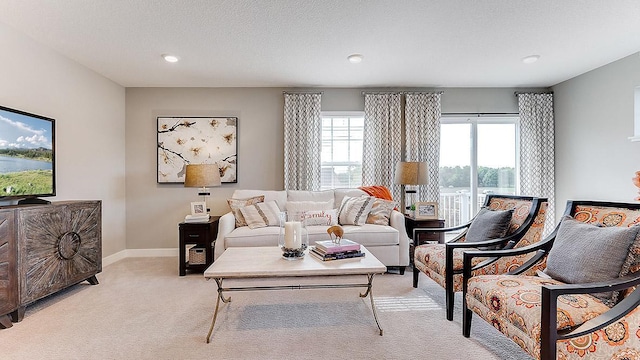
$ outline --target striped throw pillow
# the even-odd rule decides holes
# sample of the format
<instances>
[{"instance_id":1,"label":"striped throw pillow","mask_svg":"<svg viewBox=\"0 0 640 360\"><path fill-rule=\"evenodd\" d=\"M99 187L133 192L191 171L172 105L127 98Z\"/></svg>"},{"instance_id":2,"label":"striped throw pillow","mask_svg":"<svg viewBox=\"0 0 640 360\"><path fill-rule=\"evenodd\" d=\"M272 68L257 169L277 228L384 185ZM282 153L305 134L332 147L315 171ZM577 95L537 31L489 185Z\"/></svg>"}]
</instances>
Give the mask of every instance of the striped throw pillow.
<instances>
[{"instance_id":1,"label":"striped throw pillow","mask_svg":"<svg viewBox=\"0 0 640 360\"><path fill-rule=\"evenodd\" d=\"M340 225L357 225L359 226L365 224L368 216L373 204L374 198L370 196L353 197L345 196L342 201L341 205L338 212L338 221Z\"/></svg>"},{"instance_id":2,"label":"striped throw pillow","mask_svg":"<svg viewBox=\"0 0 640 360\"><path fill-rule=\"evenodd\" d=\"M269 201L267 202L262 202L240 208L240 211L244 217L245 220L250 229L252 229L270 226L279 226L279 219L280 209L275 201Z\"/></svg>"},{"instance_id":3,"label":"striped throw pillow","mask_svg":"<svg viewBox=\"0 0 640 360\"><path fill-rule=\"evenodd\" d=\"M232 199L227 199L228 204L235 218L235 226L237 227L248 226L240 210L243 207L254 204L259 203L264 201L264 195L241 199L230 198Z\"/></svg>"}]
</instances>

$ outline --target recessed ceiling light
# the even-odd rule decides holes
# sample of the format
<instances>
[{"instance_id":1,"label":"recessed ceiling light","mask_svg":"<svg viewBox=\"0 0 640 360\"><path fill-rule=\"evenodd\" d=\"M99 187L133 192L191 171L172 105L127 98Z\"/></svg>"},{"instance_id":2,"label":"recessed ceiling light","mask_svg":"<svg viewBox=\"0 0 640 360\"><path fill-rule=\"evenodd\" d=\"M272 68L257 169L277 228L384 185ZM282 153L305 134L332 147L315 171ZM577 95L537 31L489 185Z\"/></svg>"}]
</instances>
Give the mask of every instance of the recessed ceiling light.
<instances>
[{"instance_id":1,"label":"recessed ceiling light","mask_svg":"<svg viewBox=\"0 0 640 360\"><path fill-rule=\"evenodd\" d=\"M163 57L165 61L172 63L178 62L179 58L177 56L169 54L163 54L162 57Z\"/></svg>"},{"instance_id":2,"label":"recessed ceiling light","mask_svg":"<svg viewBox=\"0 0 640 360\"><path fill-rule=\"evenodd\" d=\"M522 60L522 62L526 64L530 64L534 63L539 60L540 56L538 55L529 55L531 56L524 57Z\"/></svg>"},{"instance_id":3,"label":"recessed ceiling light","mask_svg":"<svg viewBox=\"0 0 640 360\"><path fill-rule=\"evenodd\" d=\"M351 54L353 55L349 55L348 58L349 62L354 63L354 64L362 62L363 58L363 55L359 54Z\"/></svg>"}]
</instances>

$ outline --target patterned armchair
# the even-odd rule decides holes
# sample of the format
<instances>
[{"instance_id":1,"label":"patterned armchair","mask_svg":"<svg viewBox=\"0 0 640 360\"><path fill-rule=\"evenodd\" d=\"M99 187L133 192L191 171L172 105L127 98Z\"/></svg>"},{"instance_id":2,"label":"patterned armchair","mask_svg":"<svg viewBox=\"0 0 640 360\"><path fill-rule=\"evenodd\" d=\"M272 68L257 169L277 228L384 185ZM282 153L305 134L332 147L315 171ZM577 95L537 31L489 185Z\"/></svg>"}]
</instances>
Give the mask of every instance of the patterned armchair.
<instances>
[{"instance_id":1,"label":"patterned armchair","mask_svg":"<svg viewBox=\"0 0 640 360\"><path fill-rule=\"evenodd\" d=\"M470 222L460 226L448 228L414 228L413 239L417 239L420 232L445 232L457 230L464 230L461 234L446 244L427 244L416 246L414 253L413 287L417 287L420 272L424 273L444 288L446 293L446 316L448 320L453 320L454 293L462 290L462 259L463 250L476 250L480 248L519 248L539 241L542 237L547 205L547 199L524 196L498 195L488 195L483 206L493 210L513 210L505 236L484 241L466 241L468 230L474 222L478 225L477 216ZM474 258L474 265L487 260L491 264L481 270L494 274L505 273L515 266L522 264L526 259L517 258L506 261L492 261L481 258Z\"/></svg>"},{"instance_id":2,"label":"patterned armchair","mask_svg":"<svg viewBox=\"0 0 640 360\"><path fill-rule=\"evenodd\" d=\"M536 244L521 248L486 252L474 251L466 252L463 257L464 267L463 336L469 337L473 312L478 315L515 342L536 359L640 359L640 259L640 214L640 203L621 203L586 201L568 201L564 218L550 236ZM479 266L473 266L477 257L509 257L526 253L535 254L530 261L507 274L497 275L476 275ZM594 278L603 272L602 268L611 268L610 280L585 281L570 283L548 277L540 270L546 268L546 273L550 273L552 263L557 266L557 261L576 270L566 269L561 276L574 272L581 276ZM582 226L581 230L569 234L570 223L576 223L572 227ZM619 253L620 266L612 256L611 252ZM591 270L578 269L585 260ZM611 241L611 233L618 234L615 242ZM598 245L602 251L593 251ZM579 222L598 226L588 226ZM586 252L580 248L590 248ZM567 246L573 244L573 249Z\"/></svg>"}]
</instances>

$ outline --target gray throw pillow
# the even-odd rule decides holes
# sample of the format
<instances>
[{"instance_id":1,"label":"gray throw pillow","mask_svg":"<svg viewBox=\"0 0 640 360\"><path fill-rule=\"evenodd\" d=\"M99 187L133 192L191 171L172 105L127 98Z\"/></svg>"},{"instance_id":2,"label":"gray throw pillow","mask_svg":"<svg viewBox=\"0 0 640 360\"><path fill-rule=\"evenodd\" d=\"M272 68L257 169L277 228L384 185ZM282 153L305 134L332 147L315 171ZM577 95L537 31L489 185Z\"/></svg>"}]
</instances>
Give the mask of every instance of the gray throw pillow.
<instances>
[{"instance_id":1,"label":"gray throw pillow","mask_svg":"<svg viewBox=\"0 0 640 360\"><path fill-rule=\"evenodd\" d=\"M544 272L554 279L567 283L574 284L604 281L615 279L620 276L623 264L628 255L630 247L638 235L640 226L626 227L601 227L583 223L569 216L564 216L561 221L556 238L547 258L547 268ZM609 306L614 306L617 298L617 292L607 292L603 293L591 294L601 300Z\"/></svg>"},{"instance_id":2,"label":"gray throw pillow","mask_svg":"<svg viewBox=\"0 0 640 360\"><path fill-rule=\"evenodd\" d=\"M474 242L490 240L504 237L508 231L513 213L513 209L509 210L497 210L493 211L483 207L480 210L472 222L465 236L465 242Z\"/></svg>"}]
</instances>

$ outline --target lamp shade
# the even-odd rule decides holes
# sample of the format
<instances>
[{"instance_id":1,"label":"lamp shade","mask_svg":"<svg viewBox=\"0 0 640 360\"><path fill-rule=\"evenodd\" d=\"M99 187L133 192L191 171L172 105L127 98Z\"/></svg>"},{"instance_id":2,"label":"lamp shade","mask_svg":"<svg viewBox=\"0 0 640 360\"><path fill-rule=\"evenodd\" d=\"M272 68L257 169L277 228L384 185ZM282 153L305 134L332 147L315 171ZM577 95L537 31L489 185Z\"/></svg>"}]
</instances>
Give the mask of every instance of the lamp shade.
<instances>
[{"instance_id":1,"label":"lamp shade","mask_svg":"<svg viewBox=\"0 0 640 360\"><path fill-rule=\"evenodd\" d=\"M394 181L396 184L407 185L423 185L428 184L428 171L426 162L399 162L396 166L395 176Z\"/></svg>"},{"instance_id":2,"label":"lamp shade","mask_svg":"<svg viewBox=\"0 0 640 360\"><path fill-rule=\"evenodd\" d=\"M190 164L186 166L184 187L213 187L220 186L221 182L219 168L217 164Z\"/></svg>"}]
</instances>

